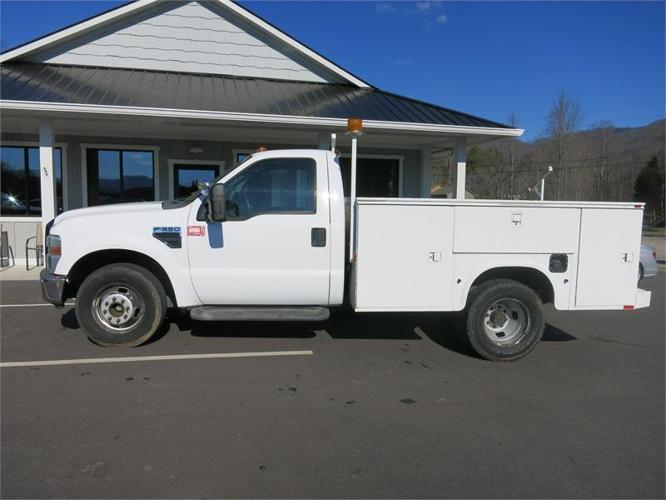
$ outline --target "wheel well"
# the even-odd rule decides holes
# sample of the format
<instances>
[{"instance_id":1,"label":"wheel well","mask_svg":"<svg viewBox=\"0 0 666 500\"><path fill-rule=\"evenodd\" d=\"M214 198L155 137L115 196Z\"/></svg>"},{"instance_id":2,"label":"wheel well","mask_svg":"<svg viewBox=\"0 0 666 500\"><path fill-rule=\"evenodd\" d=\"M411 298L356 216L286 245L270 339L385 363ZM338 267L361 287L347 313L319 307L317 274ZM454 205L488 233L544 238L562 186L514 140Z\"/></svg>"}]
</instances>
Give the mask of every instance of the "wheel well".
<instances>
[{"instance_id":1,"label":"wheel well","mask_svg":"<svg viewBox=\"0 0 666 500\"><path fill-rule=\"evenodd\" d=\"M110 264L125 263L131 263L143 267L152 273L161 283L167 296L168 303L169 307L177 307L176 297L170 280L167 274L160 264L149 256L136 251L117 249L103 250L90 253L81 258L73 265L68 274L68 282L65 291L66 298L76 296L80 285L89 274L102 267Z\"/></svg>"},{"instance_id":2,"label":"wheel well","mask_svg":"<svg viewBox=\"0 0 666 500\"><path fill-rule=\"evenodd\" d=\"M552 303L554 300L554 292L552 284L546 275L537 269L524 267L501 267L491 269L484 272L476 278L471 287L477 286L486 281L497 279L510 279L521 283L533 289L541 299L543 303Z\"/></svg>"}]
</instances>

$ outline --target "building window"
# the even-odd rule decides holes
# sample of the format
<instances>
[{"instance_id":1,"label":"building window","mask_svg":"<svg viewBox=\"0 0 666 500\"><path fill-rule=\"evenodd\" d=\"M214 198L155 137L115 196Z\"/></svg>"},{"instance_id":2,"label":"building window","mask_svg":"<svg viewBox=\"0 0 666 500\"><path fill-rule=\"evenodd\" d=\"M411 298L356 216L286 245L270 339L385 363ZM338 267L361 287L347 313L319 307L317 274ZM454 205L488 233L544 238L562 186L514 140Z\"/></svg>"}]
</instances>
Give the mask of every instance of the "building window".
<instances>
[{"instance_id":1,"label":"building window","mask_svg":"<svg viewBox=\"0 0 666 500\"><path fill-rule=\"evenodd\" d=\"M0 151L1 179L1 197L0 216L41 216L41 189L39 151L39 147L17 146L1 146ZM62 189L62 148L55 148L54 157L54 167L56 182L57 213L61 213L63 209Z\"/></svg>"},{"instance_id":2,"label":"building window","mask_svg":"<svg viewBox=\"0 0 666 500\"><path fill-rule=\"evenodd\" d=\"M154 151L132 150L100 149L88 148L86 152L87 182L88 204L90 206L130 202L154 201L155 197L154 166Z\"/></svg>"},{"instance_id":3,"label":"building window","mask_svg":"<svg viewBox=\"0 0 666 500\"><path fill-rule=\"evenodd\" d=\"M228 181L225 185L226 207L228 220L243 220L262 214L304 214L316 212L316 165L314 159L304 158L276 158L257 162Z\"/></svg>"},{"instance_id":4,"label":"building window","mask_svg":"<svg viewBox=\"0 0 666 500\"><path fill-rule=\"evenodd\" d=\"M233 162L232 162L234 167L245 161L247 159L257 151L251 150L233 150L232 153L233 158Z\"/></svg>"},{"instance_id":5,"label":"building window","mask_svg":"<svg viewBox=\"0 0 666 500\"><path fill-rule=\"evenodd\" d=\"M400 159L394 158L383 158L357 157L357 196L362 197L400 197ZM351 160L348 156L339 158L343 183L343 188L345 196L350 196L351 182Z\"/></svg>"},{"instance_id":6,"label":"building window","mask_svg":"<svg viewBox=\"0 0 666 500\"><path fill-rule=\"evenodd\" d=\"M175 198L185 198L195 191L198 191L198 181L204 180L212 183L219 174L219 167L216 165L208 165L200 164L196 165L186 164L174 164L174 188Z\"/></svg>"}]
</instances>

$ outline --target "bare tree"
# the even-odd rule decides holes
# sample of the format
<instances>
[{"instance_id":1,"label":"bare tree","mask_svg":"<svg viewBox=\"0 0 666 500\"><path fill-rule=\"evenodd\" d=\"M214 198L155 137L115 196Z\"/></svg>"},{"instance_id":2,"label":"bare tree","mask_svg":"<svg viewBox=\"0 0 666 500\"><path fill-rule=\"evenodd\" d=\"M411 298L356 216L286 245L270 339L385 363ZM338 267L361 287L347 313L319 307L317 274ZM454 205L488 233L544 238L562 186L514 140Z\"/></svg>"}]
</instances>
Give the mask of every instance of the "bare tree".
<instances>
[{"instance_id":1,"label":"bare tree","mask_svg":"<svg viewBox=\"0 0 666 500\"><path fill-rule=\"evenodd\" d=\"M614 126L611 121L603 121L597 126L598 134L596 138L596 161L593 169L594 179L594 198L600 201L604 201L608 199L608 186L610 165L615 155Z\"/></svg>"},{"instance_id":2,"label":"bare tree","mask_svg":"<svg viewBox=\"0 0 666 500\"><path fill-rule=\"evenodd\" d=\"M554 148L554 157L557 163L556 168L556 198L561 200L563 195L572 198L569 189L569 181L571 166L574 135L580 124L582 116L582 108L579 98L570 96L562 89L553 102L552 107L547 117L546 133L552 140ZM577 198L579 193L575 193L573 197ZM574 186L575 191L578 188Z\"/></svg>"},{"instance_id":3,"label":"bare tree","mask_svg":"<svg viewBox=\"0 0 666 500\"><path fill-rule=\"evenodd\" d=\"M507 159L510 172L509 191L509 198L513 198L515 193L514 188L515 173L516 163L516 152L515 141L514 139L510 139L508 147L508 152ZM513 128L518 128L518 119L517 115L512 111L507 118L507 123Z\"/></svg>"}]
</instances>

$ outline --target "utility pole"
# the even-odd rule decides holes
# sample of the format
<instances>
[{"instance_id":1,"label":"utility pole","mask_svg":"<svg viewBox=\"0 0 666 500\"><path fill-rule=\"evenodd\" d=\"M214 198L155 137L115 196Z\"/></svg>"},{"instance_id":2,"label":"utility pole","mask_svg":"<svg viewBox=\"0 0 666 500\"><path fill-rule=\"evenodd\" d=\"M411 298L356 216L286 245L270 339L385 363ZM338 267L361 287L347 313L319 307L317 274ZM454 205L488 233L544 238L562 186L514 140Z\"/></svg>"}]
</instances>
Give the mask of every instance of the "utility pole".
<instances>
[{"instance_id":1,"label":"utility pole","mask_svg":"<svg viewBox=\"0 0 666 500\"><path fill-rule=\"evenodd\" d=\"M541 179L540 184L540 191L536 185L528 189L531 191L536 192L539 196L541 201L544 201L545 191L545 178L553 172L553 168L552 166L548 166L548 170L547 171Z\"/></svg>"}]
</instances>

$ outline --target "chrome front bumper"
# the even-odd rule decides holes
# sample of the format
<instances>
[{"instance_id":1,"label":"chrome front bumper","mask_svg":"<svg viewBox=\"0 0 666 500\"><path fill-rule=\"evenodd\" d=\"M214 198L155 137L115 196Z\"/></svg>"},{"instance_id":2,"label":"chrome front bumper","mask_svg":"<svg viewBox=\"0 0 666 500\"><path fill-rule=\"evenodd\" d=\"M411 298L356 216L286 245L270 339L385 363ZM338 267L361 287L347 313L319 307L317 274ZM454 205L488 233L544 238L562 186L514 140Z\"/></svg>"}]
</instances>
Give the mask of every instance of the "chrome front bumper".
<instances>
[{"instance_id":1,"label":"chrome front bumper","mask_svg":"<svg viewBox=\"0 0 666 500\"><path fill-rule=\"evenodd\" d=\"M48 302L57 306L62 306L64 302L63 298L65 285L67 280L66 276L56 275L49 272L44 268L40 273L40 279L42 295L43 299Z\"/></svg>"}]
</instances>

